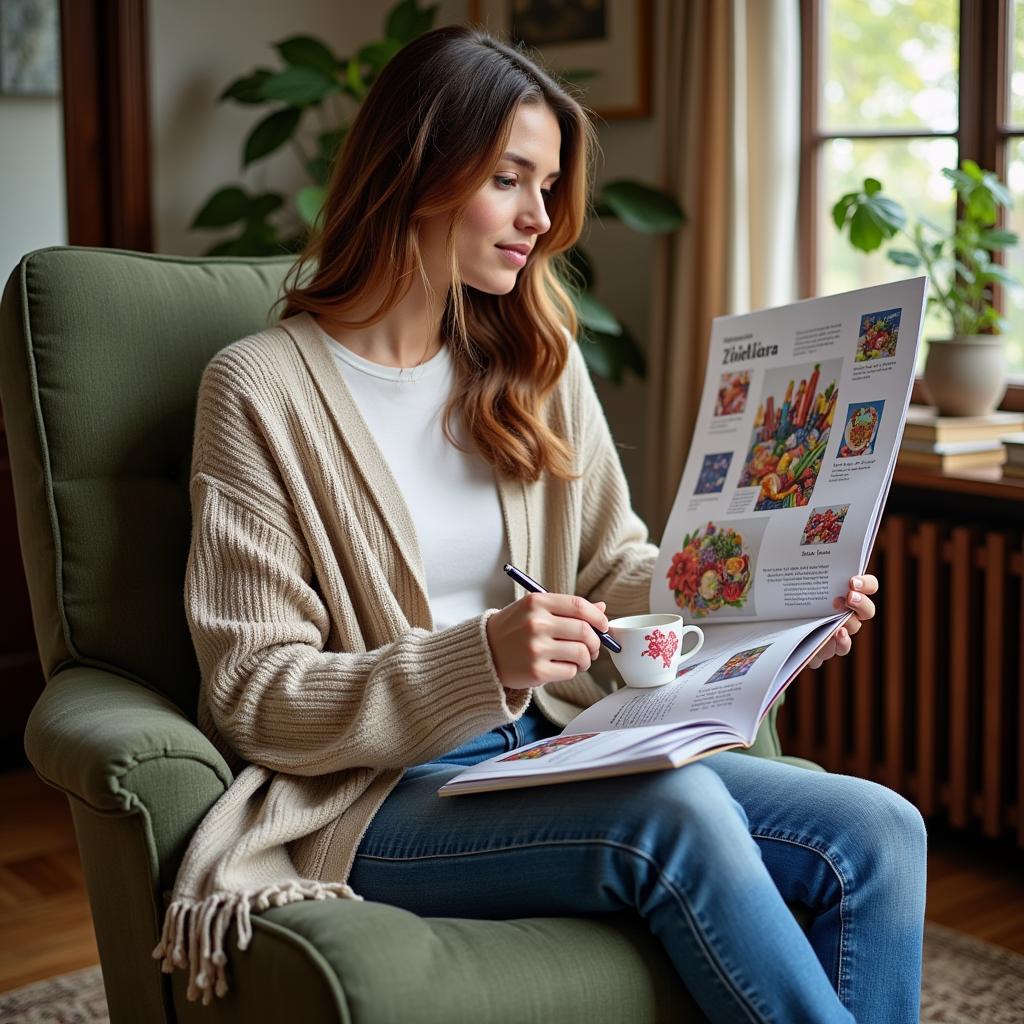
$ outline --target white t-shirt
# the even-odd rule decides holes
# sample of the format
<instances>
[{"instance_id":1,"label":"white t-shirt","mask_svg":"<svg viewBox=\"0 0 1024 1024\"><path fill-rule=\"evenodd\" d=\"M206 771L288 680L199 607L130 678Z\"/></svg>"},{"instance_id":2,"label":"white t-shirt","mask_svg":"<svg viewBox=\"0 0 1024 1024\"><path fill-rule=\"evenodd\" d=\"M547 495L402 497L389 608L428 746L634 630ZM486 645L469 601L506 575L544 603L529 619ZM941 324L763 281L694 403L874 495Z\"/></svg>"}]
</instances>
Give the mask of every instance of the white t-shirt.
<instances>
[{"instance_id":1,"label":"white t-shirt","mask_svg":"<svg viewBox=\"0 0 1024 1024\"><path fill-rule=\"evenodd\" d=\"M442 430L443 412L455 376L447 346L418 368L402 369L374 363L353 352L321 330L357 406L389 466L412 516L426 575L425 584L436 631L474 617L489 607L501 608L515 600L512 580L501 570L508 557L495 471L474 449L466 454L449 443ZM451 429L460 443L469 446L459 418L454 418Z\"/></svg>"}]
</instances>

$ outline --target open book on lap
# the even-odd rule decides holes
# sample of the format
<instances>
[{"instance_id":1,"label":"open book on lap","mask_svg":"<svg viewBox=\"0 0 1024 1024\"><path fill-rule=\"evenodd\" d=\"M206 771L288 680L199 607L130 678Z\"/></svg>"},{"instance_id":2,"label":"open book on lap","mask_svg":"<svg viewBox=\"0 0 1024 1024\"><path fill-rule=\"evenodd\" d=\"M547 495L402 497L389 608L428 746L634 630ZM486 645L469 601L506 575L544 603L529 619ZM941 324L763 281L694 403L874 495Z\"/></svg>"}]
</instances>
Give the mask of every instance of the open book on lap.
<instances>
[{"instance_id":1,"label":"open book on lap","mask_svg":"<svg viewBox=\"0 0 1024 1024\"><path fill-rule=\"evenodd\" d=\"M471 766L438 789L443 796L677 767L721 750L752 745L762 720L780 694L851 612L833 608L834 597L847 593L849 579L866 571L893 474L910 398L926 300L927 279L922 277L714 320L705 380L694 437L662 541L651 584L650 612L673 612L705 630L705 644L697 657L683 662L673 682L655 688L620 688L580 714L561 733Z\"/></svg>"}]
</instances>

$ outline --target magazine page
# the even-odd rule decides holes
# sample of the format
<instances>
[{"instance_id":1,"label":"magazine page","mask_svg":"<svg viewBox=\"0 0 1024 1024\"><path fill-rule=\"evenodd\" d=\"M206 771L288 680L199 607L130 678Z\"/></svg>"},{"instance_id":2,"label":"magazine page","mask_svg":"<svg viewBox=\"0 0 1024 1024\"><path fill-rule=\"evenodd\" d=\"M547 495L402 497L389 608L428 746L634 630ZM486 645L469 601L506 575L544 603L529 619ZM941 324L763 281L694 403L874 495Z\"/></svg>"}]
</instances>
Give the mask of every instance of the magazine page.
<instances>
[{"instance_id":1,"label":"magazine page","mask_svg":"<svg viewBox=\"0 0 1024 1024\"><path fill-rule=\"evenodd\" d=\"M573 778L612 775L671 768L713 751L741 745L740 739L730 732L712 725L631 730L627 733L579 733L542 739L468 767L439 788L438 793L443 796L461 792L543 784L550 781L568 781Z\"/></svg>"},{"instance_id":2,"label":"magazine page","mask_svg":"<svg viewBox=\"0 0 1024 1024\"><path fill-rule=\"evenodd\" d=\"M864 569L892 474L910 395L925 304L927 278L921 277L714 321L703 393L691 448L660 548L651 585L650 611L680 613L689 624L825 617L835 613L832 599L848 590L848 579Z\"/></svg>"},{"instance_id":3,"label":"magazine page","mask_svg":"<svg viewBox=\"0 0 1024 1024\"><path fill-rule=\"evenodd\" d=\"M622 687L582 712L563 730L563 735L682 724L691 725L720 724L750 743L765 707L792 676L782 674L794 653L813 639L815 648L842 617L834 615L819 620L775 621L768 623L734 623L707 627L705 643L696 659L682 663L674 681L661 686L648 688Z\"/></svg>"}]
</instances>

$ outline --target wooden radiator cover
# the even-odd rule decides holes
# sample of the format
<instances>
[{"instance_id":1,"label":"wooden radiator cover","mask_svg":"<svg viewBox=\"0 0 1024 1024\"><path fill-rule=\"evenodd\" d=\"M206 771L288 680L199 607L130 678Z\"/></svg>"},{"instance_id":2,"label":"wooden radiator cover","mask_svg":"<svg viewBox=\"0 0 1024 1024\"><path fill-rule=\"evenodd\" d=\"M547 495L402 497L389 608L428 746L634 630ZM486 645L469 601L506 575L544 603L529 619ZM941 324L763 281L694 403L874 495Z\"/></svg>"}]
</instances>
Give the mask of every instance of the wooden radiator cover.
<instances>
[{"instance_id":1,"label":"wooden radiator cover","mask_svg":"<svg viewBox=\"0 0 1024 1024\"><path fill-rule=\"evenodd\" d=\"M1021 529L990 529L888 514L883 522L869 568L882 582L876 618L858 634L849 657L831 659L817 671L805 670L789 689L777 722L784 752L813 759L829 770L869 778L893 788L914 802L925 817L941 816L953 827L980 829L987 837L1011 837L1024 849L1024 635L1024 549Z\"/></svg>"}]
</instances>

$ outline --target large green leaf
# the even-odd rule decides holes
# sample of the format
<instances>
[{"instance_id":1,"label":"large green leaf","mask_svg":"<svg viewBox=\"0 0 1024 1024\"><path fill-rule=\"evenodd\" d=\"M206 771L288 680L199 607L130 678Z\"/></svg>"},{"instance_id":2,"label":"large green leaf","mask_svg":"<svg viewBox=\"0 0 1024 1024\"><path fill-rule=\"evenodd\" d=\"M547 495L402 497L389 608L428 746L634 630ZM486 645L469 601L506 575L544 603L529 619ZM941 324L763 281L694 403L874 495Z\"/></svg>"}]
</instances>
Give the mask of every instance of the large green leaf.
<instances>
[{"instance_id":1,"label":"large green leaf","mask_svg":"<svg viewBox=\"0 0 1024 1024\"><path fill-rule=\"evenodd\" d=\"M907 267L913 269L917 269L921 264L921 259L916 253L906 250L891 250L886 253L887 258L894 264Z\"/></svg>"},{"instance_id":2,"label":"large green leaf","mask_svg":"<svg viewBox=\"0 0 1024 1024\"><path fill-rule=\"evenodd\" d=\"M262 90L266 80L273 76L273 72L267 69L260 68L253 71L250 75L241 77L233 81L218 97L218 101L232 99L239 103L252 105L267 102Z\"/></svg>"},{"instance_id":3,"label":"large green leaf","mask_svg":"<svg viewBox=\"0 0 1024 1024\"><path fill-rule=\"evenodd\" d=\"M367 91L367 86L364 79L360 61L356 58L350 58L346 64L344 77L347 89L350 95L357 99L362 99Z\"/></svg>"},{"instance_id":4,"label":"large green leaf","mask_svg":"<svg viewBox=\"0 0 1024 1024\"><path fill-rule=\"evenodd\" d=\"M602 187L600 204L628 226L637 231L650 234L662 234L677 230L685 218L682 210L674 198L667 194L638 182L626 180L608 182Z\"/></svg>"},{"instance_id":5,"label":"large green leaf","mask_svg":"<svg viewBox=\"0 0 1024 1024\"><path fill-rule=\"evenodd\" d=\"M403 45L432 28L438 8L438 4L422 9L418 8L417 0L404 0L392 9L386 20L385 33L388 38L395 40Z\"/></svg>"},{"instance_id":6,"label":"large green leaf","mask_svg":"<svg viewBox=\"0 0 1024 1024\"><path fill-rule=\"evenodd\" d=\"M277 232L273 225L266 223L249 223L241 234L235 238L220 242L209 249L205 255L220 256L229 255L245 257L279 255L283 249L277 237Z\"/></svg>"},{"instance_id":7,"label":"large green leaf","mask_svg":"<svg viewBox=\"0 0 1024 1024\"><path fill-rule=\"evenodd\" d=\"M979 282L989 283L997 281L1006 285L1020 287L1020 282L1017 277L1000 264L992 263L987 266L977 276Z\"/></svg>"},{"instance_id":8,"label":"large green leaf","mask_svg":"<svg viewBox=\"0 0 1024 1024\"><path fill-rule=\"evenodd\" d=\"M575 295L579 318L585 327L590 331L613 335L618 335L622 333L622 326L611 312L594 298L589 292L582 292Z\"/></svg>"},{"instance_id":9,"label":"large green leaf","mask_svg":"<svg viewBox=\"0 0 1024 1024\"><path fill-rule=\"evenodd\" d=\"M285 198L278 192L267 192L252 198L247 216L247 220L256 221L263 220L282 206Z\"/></svg>"},{"instance_id":10,"label":"large green leaf","mask_svg":"<svg viewBox=\"0 0 1024 1024\"><path fill-rule=\"evenodd\" d=\"M301 67L313 69L330 78L336 77L339 61L326 44L315 38L307 36L293 36L274 45L287 64L293 67Z\"/></svg>"},{"instance_id":11,"label":"large green leaf","mask_svg":"<svg viewBox=\"0 0 1024 1024\"><path fill-rule=\"evenodd\" d=\"M580 342L580 348L588 368L592 373L620 384L622 378L621 367L607 343L606 336L600 336L596 338L584 337Z\"/></svg>"},{"instance_id":12,"label":"large green leaf","mask_svg":"<svg viewBox=\"0 0 1024 1024\"><path fill-rule=\"evenodd\" d=\"M324 186L328 183L330 174L331 166L330 161L320 156L317 156L307 162L307 170L316 185Z\"/></svg>"},{"instance_id":13,"label":"large green leaf","mask_svg":"<svg viewBox=\"0 0 1024 1024\"><path fill-rule=\"evenodd\" d=\"M613 335L590 331L586 332L580 343L581 350L590 371L616 384L622 384L627 371L631 371L641 379L646 377L646 356L630 333L624 329L620 335Z\"/></svg>"},{"instance_id":14,"label":"large green leaf","mask_svg":"<svg viewBox=\"0 0 1024 1024\"><path fill-rule=\"evenodd\" d=\"M334 79L317 70L306 67L291 67L286 70L270 77L263 84L262 90L265 97L270 100L275 100L299 107L309 106L319 102L330 93L338 91L338 84Z\"/></svg>"},{"instance_id":15,"label":"large green leaf","mask_svg":"<svg viewBox=\"0 0 1024 1024\"><path fill-rule=\"evenodd\" d=\"M326 199L326 192L324 188L317 186L308 186L299 190L296 199L296 206L303 222L310 226L314 226Z\"/></svg>"},{"instance_id":16,"label":"large green leaf","mask_svg":"<svg viewBox=\"0 0 1024 1024\"><path fill-rule=\"evenodd\" d=\"M371 80L376 77L390 59L400 49L402 44L396 39L386 39L381 41L370 43L360 49L358 53L358 58L360 62L369 66Z\"/></svg>"},{"instance_id":17,"label":"large green leaf","mask_svg":"<svg viewBox=\"0 0 1024 1024\"><path fill-rule=\"evenodd\" d=\"M879 248L883 241L892 237L906 222L906 215L900 205L882 194L881 185L876 179L867 178L862 191L845 194L833 207L832 214L835 225L841 232L848 224L851 244L865 252L869 252Z\"/></svg>"},{"instance_id":18,"label":"large green leaf","mask_svg":"<svg viewBox=\"0 0 1024 1024\"><path fill-rule=\"evenodd\" d=\"M242 188L230 186L217 191L204 205L191 224L191 228L220 228L228 226L246 218L249 207L249 198Z\"/></svg>"},{"instance_id":19,"label":"large green leaf","mask_svg":"<svg viewBox=\"0 0 1024 1024\"><path fill-rule=\"evenodd\" d=\"M274 112L266 116L253 128L245 142L243 157L243 167L272 153L289 140L293 135L301 118L302 109L289 107Z\"/></svg>"},{"instance_id":20,"label":"large green leaf","mask_svg":"<svg viewBox=\"0 0 1024 1024\"><path fill-rule=\"evenodd\" d=\"M317 135L317 143L320 154L329 160L333 160L341 146L347 133L347 126L340 126L338 129L322 132Z\"/></svg>"},{"instance_id":21,"label":"large green leaf","mask_svg":"<svg viewBox=\"0 0 1024 1024\"><path fill-rule=\"evenodd\" d=\"M579 84L590 80L602 74L594 69L573 69L565 71L559 73L558 77L563 81L573 84Z\"/></svg>"},{"instance_id":22,"label":"large green leaf","mask_svg":"<svg viewBox=\"0 0 1024 1024\"><path fill-rule=\"evenodd\" d=\"M980 244L991 250L999 250L1014 246L1018 243L1019 239L1017 233L1013 231L1001 229L989 229L984 231L980 234L978 239Z\"/></svg>"},{"instance_id":23,"label":"large green leaf","mask_svg":"<svg viewBox=\"0 0 1024 1024\"><path fill-rule=\"evenodd\" d=\"M268 192L255 196L250 196L241 188L233 186L219 190L209 199L193 222L192 228L223 228L240 221L251 222L259 222L281 207L283 200L282 194L275 192Z\"/></svg>"}]
</instances>

